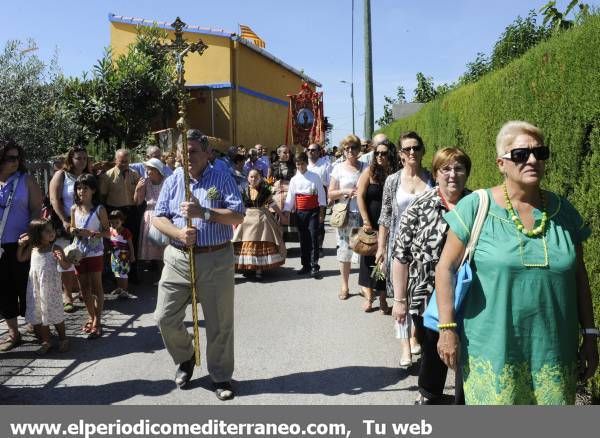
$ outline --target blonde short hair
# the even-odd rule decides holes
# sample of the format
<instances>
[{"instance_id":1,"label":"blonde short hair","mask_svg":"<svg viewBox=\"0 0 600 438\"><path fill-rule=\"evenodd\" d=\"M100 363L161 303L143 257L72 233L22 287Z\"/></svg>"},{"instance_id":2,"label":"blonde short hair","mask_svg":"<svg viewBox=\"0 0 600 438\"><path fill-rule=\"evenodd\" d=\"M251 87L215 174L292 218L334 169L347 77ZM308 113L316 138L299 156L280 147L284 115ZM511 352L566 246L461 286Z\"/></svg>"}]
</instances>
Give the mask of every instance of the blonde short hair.
<instances>
[{"instance_id":1,"label":"blonde short hair","mask_svg":"<svg viewBox=\"0 0 600 438\"><path fill-rule=\"evenodd\" d=\"M451 161L455 161L461 164L465 167L467 177L469 176L471 168L471 159L464 151L459 148L455 147L445 147L438 150L435 154L432 161L432 173L435 178L438 170L443 167Z\"/></svg>"},{"instance_id":2,"label":"blonde short hair","mask_svg":"<svg viewBox=\"0 0 600 438\"><path fill-rule=\"evenodd\" d=\"M360 148L361 146L361 142L360 138L355 135L351 134L347 136L340 142L340 148L343 149L348 146L354 146Z\"/></svg>"},{"instance_id":3,"label":"blonde short hair","mask_svg":"<svg viewBox=\"0 0 600 438\"><path fill-rule=\"evenodd\" d=\"M544 144L544 136L540 128L530 123L523 121L509 121L504 124L500 130L496 138L496 146L497 156L501 156L505 154L508 146L512 145L516 137L522 134L530 135L536 139L540 144Z\"/></svg>"}]
</instances>

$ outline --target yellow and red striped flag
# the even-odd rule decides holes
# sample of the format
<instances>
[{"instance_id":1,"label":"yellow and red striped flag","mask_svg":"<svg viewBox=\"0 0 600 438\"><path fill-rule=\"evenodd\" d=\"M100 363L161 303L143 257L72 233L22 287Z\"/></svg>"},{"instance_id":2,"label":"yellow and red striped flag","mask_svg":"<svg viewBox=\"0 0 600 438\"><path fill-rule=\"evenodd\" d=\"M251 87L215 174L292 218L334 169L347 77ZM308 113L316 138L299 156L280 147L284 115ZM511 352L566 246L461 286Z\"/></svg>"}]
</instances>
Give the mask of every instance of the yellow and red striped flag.
<instances>
[{"instance_id":1,"label":"yellow and red striped flag","mask_svg":"<svg viewBox=\"0 0 600 438\"><path fill-rule=\"evenodd\" d=\"M266 46L265 41L260 38L249 26L245 25L239 24L240 32L241 37L248 40L252 42L257 46L261 48L265 48Z\"/></svg>"}]
</instances>

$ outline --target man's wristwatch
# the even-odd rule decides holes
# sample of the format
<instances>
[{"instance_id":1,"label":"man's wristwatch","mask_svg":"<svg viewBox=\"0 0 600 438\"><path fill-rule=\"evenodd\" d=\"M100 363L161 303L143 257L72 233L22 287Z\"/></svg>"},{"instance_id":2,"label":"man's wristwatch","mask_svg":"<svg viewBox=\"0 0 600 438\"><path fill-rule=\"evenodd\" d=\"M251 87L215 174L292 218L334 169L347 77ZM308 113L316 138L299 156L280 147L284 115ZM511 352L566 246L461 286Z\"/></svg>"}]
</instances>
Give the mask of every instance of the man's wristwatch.
<instances>
[{"instance_id":1,"label":"man's wristwatch","mask_svg":"<svg viewBox=\"0 0 600 438\"><path fill-rule=\"evenodd\" d=\"M203 217L205 221L209 221L212 217L212 211L209 209L205 208L203 212Z\"/></svg>"},{"instance_id":2,"label":"man's wristwatch","mask_svg":"<svg viewBox=\"0 0 600 438\"><path fill-rule=\"evenodd\" d=\"M600 331L599 329L595 327L590 327L592 328L585 328L581 329L581 334L584 336L591 336L600 337Z\"/></svg>"}]
</instances>

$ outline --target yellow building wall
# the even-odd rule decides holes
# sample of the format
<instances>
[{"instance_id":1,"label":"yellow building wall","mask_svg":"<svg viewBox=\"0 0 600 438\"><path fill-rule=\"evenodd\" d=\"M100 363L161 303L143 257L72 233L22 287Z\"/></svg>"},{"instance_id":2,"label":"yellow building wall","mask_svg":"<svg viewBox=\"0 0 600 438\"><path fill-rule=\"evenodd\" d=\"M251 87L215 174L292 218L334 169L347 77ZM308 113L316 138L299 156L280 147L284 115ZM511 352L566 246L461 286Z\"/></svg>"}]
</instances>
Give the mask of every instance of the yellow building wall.
<instances>
[{"instance_id":1,"label":"yellow building wall","mask_svg":"<svg viewBox=\"0 0 600 438\"><path fill-rule=\"evenodd\" d=\"M303 82L302 78L294 73L262 55L243 45L238 43L237 56L238 67L237 78L239 85L261 93L287 101L287 95L297 93Z\"/></svg>"},{"instance_id":2,"label":"yellow building wall","mask_svg":"<svg viewBox=\"0 0 600 438\"><path fill-rule=\"evenodd\" d=\"M238 101L239 109L237 121L237 143L250 148L259 143L265 146L270 151L285 142L285 131L288 112L288 108L274 103L245 94L240 91Z\"/></svg>"},{"instance_id":3,"label":"yellow building wall","mask_svg":"<svg viewBox=\"0 0 600 438\"><path fill-rule=\"evenodd\" d=\"M212 90L212 97L213 101L211 105L211 90L207 89L201 90L192 90L191 93L192 98L188 105L188 111L187 118L188 126L199 129L207 135L222 139L225 143L230 143L230 121L231 117L230 108L230 89L220 89Z\"/></svg>"},{"instance_id":4,"label":"yellow building wall","mask_svg":"<svg viewBox=\"0 0 600 438\"><path fill-rule=\"evenodd\" d=\"M220 83L227 83L231 82L230 66L230 39L226 37L200 34L184 32L184 39L190 42L196 42L201 39L208 47L202 56L193 53L188 55L185 59L185 66L186 72L185 76L187 85L211 84ZM130 44L134 42L137 34L137 25L114 22L110 22L110 30L111 46L114 55L119 55L125 53ZM174 31L167 31L169 40L174 39Z\"/></svg>"},{"instance_id":5,"label":"yellow building wall","mask_svg":"<svg viewBox=\"0 0 600 438\"><path fill-rule=\"evenodd\" d=\"M288 107L233 89L213 89L214 102L212 110L215 116L211 116L210 89L195 89L191 92L193 99L188 108L188 125L197 128L209 135L223 139L225 144L242 144L249 148L260 142L270 150L285 142L285 135L288 113ZM186 57L186 85L192 85L235 84L261 94L288 102L287 95L297 93L303 82L301 77L259 53L238 42L234 43L226 37L184 32L184 39L195 42L202 39L208 46L203 55L191 54ZM135 40L138 25L114 22L110 22L111 47L115 56L122 55ZM167 31L170 39L174 39L174 31Z\"/></svg>"}]
</instances>

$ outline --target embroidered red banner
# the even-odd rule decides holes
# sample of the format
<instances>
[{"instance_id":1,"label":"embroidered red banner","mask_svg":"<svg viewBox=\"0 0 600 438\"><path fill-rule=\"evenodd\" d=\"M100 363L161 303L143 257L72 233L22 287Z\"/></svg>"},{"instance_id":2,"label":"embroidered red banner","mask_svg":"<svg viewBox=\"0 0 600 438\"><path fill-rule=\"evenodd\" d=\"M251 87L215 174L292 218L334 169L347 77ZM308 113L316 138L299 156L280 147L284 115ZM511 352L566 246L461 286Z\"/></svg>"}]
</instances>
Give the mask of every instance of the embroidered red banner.
<instances>
[{"instance_id":1,"label":"embroidered red banner","mask_svg":"<svg viewBox=\"0 0 600 438\"><path fill-rule=\"evenodd\" d=\"M324 139L323 97L322 92L313 91L307 83L303 83L302 87L298 94L288 96L290 100L290 116L292 127L292 144L301 145L305 147L312 143L322 144Z\"/></svg>"}]
</instances>

